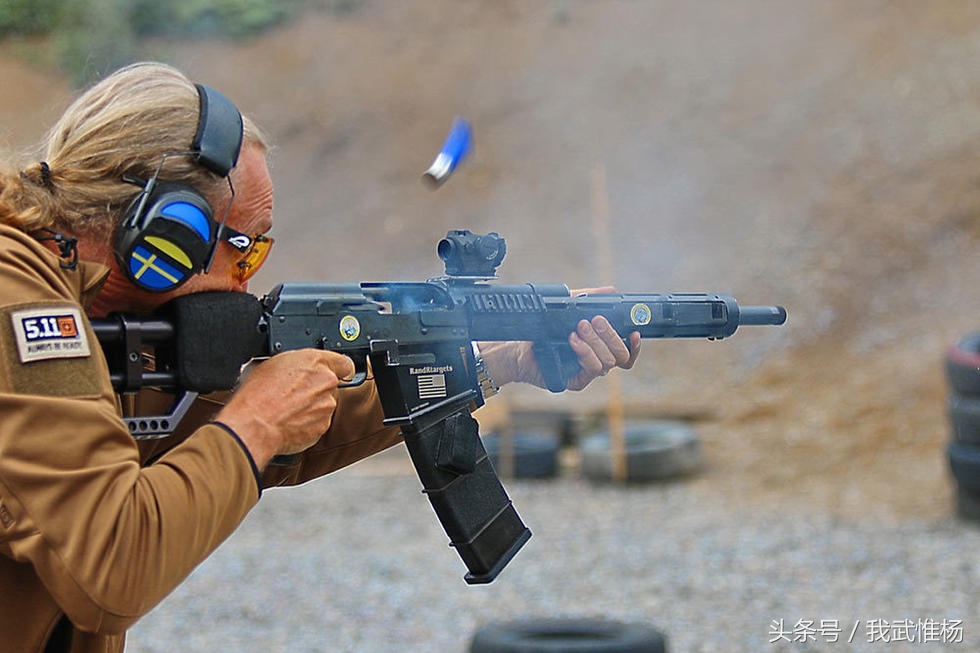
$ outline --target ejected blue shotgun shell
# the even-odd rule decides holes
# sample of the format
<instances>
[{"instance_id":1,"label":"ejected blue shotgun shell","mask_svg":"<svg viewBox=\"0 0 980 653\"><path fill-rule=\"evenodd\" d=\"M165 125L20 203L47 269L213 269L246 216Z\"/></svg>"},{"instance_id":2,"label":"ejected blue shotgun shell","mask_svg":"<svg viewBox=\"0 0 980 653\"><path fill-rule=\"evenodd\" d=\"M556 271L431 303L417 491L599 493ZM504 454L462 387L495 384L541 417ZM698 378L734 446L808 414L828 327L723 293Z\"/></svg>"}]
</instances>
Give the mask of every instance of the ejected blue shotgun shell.
<instances>
[{"instance_id":1,"label":"ejected blue shotgun shell","mask_svg":"<svg viewBox=\"0 0 980 653\"><path fill-rule=\"evenodd\" d=\"M468 153L472 144L472 132L470 124L464 119L458 116L454 120L449 133L439 153L430 167L423 175L423 180L429 182L433 187L437 187L446 181L452 172Z\"/></svg>"}]
</instances>

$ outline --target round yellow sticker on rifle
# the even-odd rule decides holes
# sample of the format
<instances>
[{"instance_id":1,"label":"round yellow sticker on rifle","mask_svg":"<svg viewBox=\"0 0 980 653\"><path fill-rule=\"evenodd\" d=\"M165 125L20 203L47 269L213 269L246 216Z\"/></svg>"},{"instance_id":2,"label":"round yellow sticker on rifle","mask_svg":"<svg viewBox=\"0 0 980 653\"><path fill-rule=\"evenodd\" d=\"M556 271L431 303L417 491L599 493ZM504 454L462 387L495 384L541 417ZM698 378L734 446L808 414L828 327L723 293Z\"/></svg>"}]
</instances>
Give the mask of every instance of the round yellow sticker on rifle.
<instances>
[{"instance_id":1,"label":"round yellow sticker on rifle","mask_svg":"<svg viewBox=\"0 0 980 653\"><path fill-rule=\"evenodd\" d=\"M650 308L647 304L639 303L633 305L630 310L630 317L633 324L639 326L643 326L649 324L652 318L652 312Z\"/></svg>"},{"instance_id":2,"label":"round yellow sticker on rifle","mask_svg":"<svg viewBox=\"0 0 980 653\"><path fill-rule=\"evenodd\" d=\"M343 339L349 342L356 340L360 334L360 324L356 317L350 315L346 315L340 321L340 333Z\"/></svg>"}]
</instances>

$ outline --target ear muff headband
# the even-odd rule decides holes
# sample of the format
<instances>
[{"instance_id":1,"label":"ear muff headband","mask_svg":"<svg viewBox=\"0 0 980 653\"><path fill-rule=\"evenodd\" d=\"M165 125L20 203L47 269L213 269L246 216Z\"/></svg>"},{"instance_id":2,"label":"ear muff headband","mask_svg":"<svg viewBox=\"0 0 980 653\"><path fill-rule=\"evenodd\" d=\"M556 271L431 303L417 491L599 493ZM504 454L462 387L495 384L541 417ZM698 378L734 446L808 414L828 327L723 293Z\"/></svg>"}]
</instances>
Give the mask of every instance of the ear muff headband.
<instances>
[{"instance_id":1,"label":"ear muff headband","mask_svg":"<svg viewBox=\"0 0 980 653\"><path fill-rule=\"evenodd\" d=\"M145 183L143 192L134 200L117 233L116 254L123 270L134 284L147 290L163 292L176 288L208 265L216 244L219 226L215 221L212 208L202 194L188 184L158 180L162 160L156 174ZM200 102L199 121L190 152L204 167L225 178L237 162L243 138L242 118L234 104L218 91L202 85L196 85Z\"/></svg>"},{"instance_id":2,"label":"ear muff headband","mask_svg":"<svg viewBox=\"0 0 980 653\"><path fill-rule=\"evenodd\" d=\"M198 153L198 160L206 167L224 178L236 164L240 152L243 135L243 123L241 115L237 108L226 96L207 86L196 84L200 103L199 120L197 130L192 143L192 149Z\"/></svg>"}]
</instances>

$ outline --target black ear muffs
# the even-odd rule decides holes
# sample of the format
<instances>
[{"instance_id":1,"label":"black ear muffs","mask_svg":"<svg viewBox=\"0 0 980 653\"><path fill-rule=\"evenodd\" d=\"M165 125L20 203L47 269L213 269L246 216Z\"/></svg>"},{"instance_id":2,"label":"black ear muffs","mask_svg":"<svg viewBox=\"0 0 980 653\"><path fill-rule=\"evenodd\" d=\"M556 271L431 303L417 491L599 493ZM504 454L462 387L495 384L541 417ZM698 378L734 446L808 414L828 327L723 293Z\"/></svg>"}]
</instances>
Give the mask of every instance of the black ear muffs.
<instances>
[{"instance_id":1,"label":"black ear muffs","mask_svg":"<svg viewBox=\"0 0 980 653\"><path fill-rule=\"evenodd\" d=\"M195 274L207 269L214 252L220 225L216 222L212 208L202 194L188 184L159 180L156 175L144 184L144 190L133 200L116 233L115 252L123 271L135 285L148 291L163 292L177 288ZM200 165L225 178L237 162L243 138L242 118L235 105L223 95L211 88L197 84L200 101L200 116L191 151L183 154L195 156Z\"/></svg>"}]
</instances>

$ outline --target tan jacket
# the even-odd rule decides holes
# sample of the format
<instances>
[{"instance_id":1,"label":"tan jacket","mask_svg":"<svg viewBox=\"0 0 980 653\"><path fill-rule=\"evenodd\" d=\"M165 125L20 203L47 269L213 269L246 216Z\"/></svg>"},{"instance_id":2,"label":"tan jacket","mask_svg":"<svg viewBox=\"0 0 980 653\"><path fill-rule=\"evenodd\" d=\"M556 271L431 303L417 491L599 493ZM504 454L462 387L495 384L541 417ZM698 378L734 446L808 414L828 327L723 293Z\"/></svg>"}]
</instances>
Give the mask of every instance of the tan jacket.
<instances>
[{"instance_id":1,"label":"tan jacket","mask_svg":"<svg viewBox=\"0 0 980 653\"><path fill-rule=\"evenodd\" d=\"M120 403L112 390L107 365L82 309L99 290L106 273L105 267L81 264L75 272L62 269L58 257L20 231L0 225L0 651L9 652L55 650L77 653L122 651L126 629L167 595L235 529L260 496L252 459L233 433L205 420L221 405L201 401L177 440L138 448L120 417ZM289 467L269 466L262 485L302 483L399 442L397 429L384 428L374 386L368 382L361 390L343 391L333 427L324 438Z\"/></svg>"}]
</instances>

